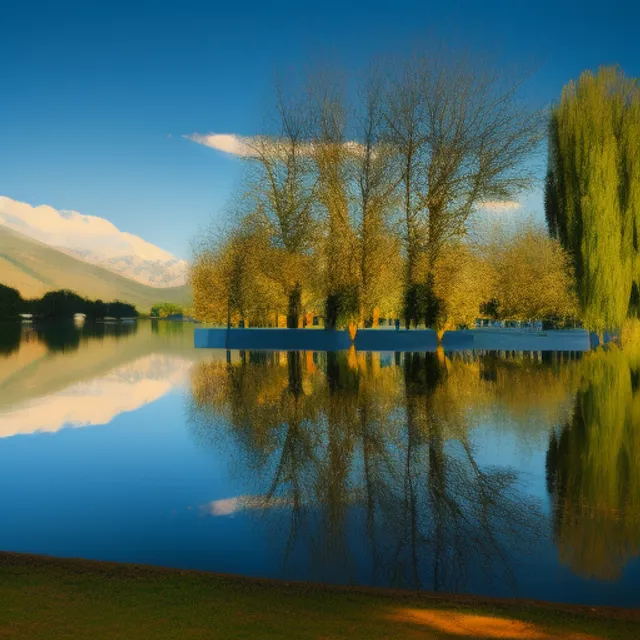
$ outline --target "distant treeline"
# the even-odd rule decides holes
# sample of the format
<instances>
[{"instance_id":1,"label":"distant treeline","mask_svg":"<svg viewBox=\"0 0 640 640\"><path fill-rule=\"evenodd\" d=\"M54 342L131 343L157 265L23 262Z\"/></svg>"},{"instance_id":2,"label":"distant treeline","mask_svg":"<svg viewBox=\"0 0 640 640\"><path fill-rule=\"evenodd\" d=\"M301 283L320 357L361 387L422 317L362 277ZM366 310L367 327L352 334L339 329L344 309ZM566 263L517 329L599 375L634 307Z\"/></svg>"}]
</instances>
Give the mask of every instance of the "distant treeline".
<instances>
[{"instance_id":1,"label":"distant treeline","mask_svg":"<svg viewBox=\"0 0 640 640\"><path fill-rule=\"evenodd\" d=\"M172 316L182 315L184 311L182 306L176 303L164 302L152 306L150 314L150 318L166 318Z\"/></svg>"},{"instance_id":2,"label":"distant treeline","mask_svg":"<svg viewBox=\"0 0 640 640\"><path fill-rule=\"evenodd\" d=\"M137 317L138 313L134 305L118 301L105 302L101 300L92 301L68 290L63 290L48 292L41 298L25 300L16 289L0 284L0 319L14 319L19 318L21 314L31 314L35 317L46 319L72 318L76 313L84 313L89 319L109 317L119 318L128 317Z\"/></svg>"}]
</instances>

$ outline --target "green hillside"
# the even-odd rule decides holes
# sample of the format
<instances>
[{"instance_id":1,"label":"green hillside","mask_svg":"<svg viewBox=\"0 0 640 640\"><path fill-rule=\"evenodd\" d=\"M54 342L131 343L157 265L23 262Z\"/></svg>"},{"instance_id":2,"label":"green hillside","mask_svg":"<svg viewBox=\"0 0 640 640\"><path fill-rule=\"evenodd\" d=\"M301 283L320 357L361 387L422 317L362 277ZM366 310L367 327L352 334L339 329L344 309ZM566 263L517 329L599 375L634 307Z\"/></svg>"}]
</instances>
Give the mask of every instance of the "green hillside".
<instances>
[{"instance_id":1,"label":"green hillside","mask_svg":"<svg viewBox=\"0 0 640 640\"><path fill-rule=\"evenodd\" d=\"M19 290L23 298L31 298L40 297L49 290L70 289L82 296L106 301L119 300L133 304L142 312L148 312L153 304L161 302L173 302L185 305L190 305L191 292L187 286L166 288L153 288L116 274L101 267L84 262L46 245L0 225L0 283Z\"/></svg>"}]
</instances>

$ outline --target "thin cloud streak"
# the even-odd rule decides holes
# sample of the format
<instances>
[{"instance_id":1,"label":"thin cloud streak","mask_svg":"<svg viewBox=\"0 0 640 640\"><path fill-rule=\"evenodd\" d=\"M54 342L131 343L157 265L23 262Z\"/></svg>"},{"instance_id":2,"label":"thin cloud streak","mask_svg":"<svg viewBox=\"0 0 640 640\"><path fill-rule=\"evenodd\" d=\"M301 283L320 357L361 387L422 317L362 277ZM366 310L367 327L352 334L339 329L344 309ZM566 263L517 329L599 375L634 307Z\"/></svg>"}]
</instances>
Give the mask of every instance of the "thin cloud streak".
<instances>
[{"instance_id":1,"label":"thin cloud streak","mask_svg":"<svg viewBox=\"0 0 640 640\"><path fill-rule=\"evenodd\" d=\"M255 158L264 154L275 157L279 155L286 156L286 144L274 137L260 136L247 137L234 134L195 134L183 135L184 138L210 148L232 155L245 158ZM344 148L348 154L361 155L363 147L360 143L353 141L345 141ZM302 155L311 156L316 148L316 144L309 142L300 145L299 150Z\"/></svg>"},{"instance_id":2,"label":"thin cloud streak","mask_svg":"<svg viewBox=\"0 0 640 640\"><path fill-rule=\"evenodd\" d=\"M233 134L202 134L194 133L183 137L198 144L235 156L245 158L257 157L259 148L265 149L272 145L274 155L278 150L277 141L262 137L246 137ZM521 203L516 201L486 201L479 204L478 208L492 212L508 212L517 210L521 208ZM357 154L362 150L362 146L357 142L353 141L348 141L343 144L349 153ZM313 145L309 144L308 154L313 152Z\"/></svg>"},{"instance_id":3,"label":"thin cloud streak","mask_svg":"<svg viewBox=\"0 0 640 640\"><path fill-rule=\"evenodd\" d=\"M230 134L195 134L183 135L184 138L213 149L232 155L243 157L254 157L257 155L250 142L253 139Z\"/></svg>"},{"instance_id":4,"label":"thin cloud streak","mask_svg":"<svg viewBox=\"0 0 640 640\"><path fill-rule=\"evenodd\" d=\"M489 211L494 212L504 212L513 211L517 210L521 208L521 203L516 201L487 201L480 203L479 208Z\"/></svg>"}]
</instances>

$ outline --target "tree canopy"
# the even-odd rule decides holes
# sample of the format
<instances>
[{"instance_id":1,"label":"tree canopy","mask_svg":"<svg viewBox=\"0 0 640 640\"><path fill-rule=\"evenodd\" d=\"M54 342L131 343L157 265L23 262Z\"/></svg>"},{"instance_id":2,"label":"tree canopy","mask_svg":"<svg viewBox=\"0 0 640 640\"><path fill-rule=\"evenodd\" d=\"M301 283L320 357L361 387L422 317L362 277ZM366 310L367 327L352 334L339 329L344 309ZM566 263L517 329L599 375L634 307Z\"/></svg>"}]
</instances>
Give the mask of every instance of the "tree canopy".
<instances>
[{"instance_id":1,"label":"tree canopy","mask_svg":"<svg viewBox=\"0 0 640 640\"><path fill-rule=\"evenodd\" d=\"M546 186L546 216L550 233L559 240L572 256L577 280L578 298L585 325L598 331L620 328L628 314L633 283L640 280L638 269L638 229L640 221L640 91L637 80L628 78L618 67L600 68L597 74L587 71L564 88L560 101L552 110L549 131L549 156Z\"/></svg>"},{"instance_id":2,"label":"tree canopy","mask_svg":"<svg viewBox=\"0 0 640 640\"><path fill-rule=\"evenodd\" d=\"M192 269L196 315L203 319L273 325L285 316L289 327L305 326L311 316L323 316L325 327L375 326L380 317L404 318L408 325L440 326L472 323L488 287L476 287L472 275L482 262L466 243L469 219L488 200L512 198L530 185L532 174L525 161L541 139L541 114L520 99L519 84L498 70L450 51L451 55L429 54L403 61L394 68L375 68L350 88L340 72L317 74L287 90L277 85L273 123L255 136L243 139L242 156L249 170L230 230L199 250Z\"/></svg>"}]
</instances>

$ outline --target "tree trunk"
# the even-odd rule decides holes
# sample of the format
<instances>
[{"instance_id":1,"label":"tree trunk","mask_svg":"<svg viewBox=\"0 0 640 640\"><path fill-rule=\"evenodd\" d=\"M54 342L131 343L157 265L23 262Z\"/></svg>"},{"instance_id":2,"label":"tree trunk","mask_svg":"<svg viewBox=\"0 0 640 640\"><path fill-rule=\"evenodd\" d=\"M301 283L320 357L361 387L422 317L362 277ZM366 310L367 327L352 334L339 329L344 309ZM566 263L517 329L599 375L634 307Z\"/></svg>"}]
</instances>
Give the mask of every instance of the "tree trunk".
<instances>
[{"instance_id":1,"label":"tree trunk","mask_svg":"<svg viewBox=\"0 0 640 640\"><path fill-rule=\"evenodd\" d=\"M338 316L339 311L338 306L340 302L340 298L338 294L332 293L328 294L325 304L325 329L334 330L337 328Z\"/></svg>"},{"instance_id":2,"label":"tree trunk","mask_svg":"<svg viewBox=\"0 0 640 640\"><path fill-rule=\"evenodd\" d=\"M297 399L302 395L303 389L302 380L303 382L302 357L301 352L297 351L287 351L288 377L288 391Z\"/></svg>"},{"instance_id":3,"label":"tree trunk","mask_svg":"<svg viewBox=\"0 0 640 640\"><path fill-rule=\"evenodd\" d=\"M288 310L287 317L287 328L298 328L302 307L301 299L302 289L301 284L296 283L289 294Z\"/></svg>"}]
</instances>

